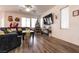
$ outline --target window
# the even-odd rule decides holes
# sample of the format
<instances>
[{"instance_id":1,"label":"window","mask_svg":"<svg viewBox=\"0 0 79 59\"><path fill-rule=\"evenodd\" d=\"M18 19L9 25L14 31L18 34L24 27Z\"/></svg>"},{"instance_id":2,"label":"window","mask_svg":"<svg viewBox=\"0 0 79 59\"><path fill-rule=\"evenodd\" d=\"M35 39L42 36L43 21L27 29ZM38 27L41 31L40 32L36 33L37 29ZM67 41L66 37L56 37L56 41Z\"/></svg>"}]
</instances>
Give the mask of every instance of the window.
<instances>
[{"instance_id":1,"label":"window","mask_svg":"<svg viewBox=\"0 0 79 59\"><path fill-rule=\"evenodd\" d=\"M21 25L22 27L26 27L26 18L24 17L22 17L22 19L21 23L22 21Z\"/></svg>"},{"instance_id":2,"label":"window","mask_svg":"<svg viewBox=\"0 0 79 59\"><path fill-rule=\"evenodd\" d=\"M26 27L30 27L30 18L26 18Z\"/></svg>"},{"instance_id":3,"label":"window","mask_svg":"<svg viewBox=\"0 0 79 59\"><path fill-rule=\"evenodd\" d=\"M32 18L31 21L31 27L34 28L35 28L35 26L37 19L36 18Z\"/></svg>"},{"instance_id":4,"label":"window","mask_svg":"<svg viewBox=\"0 0 79 59\"><path fill-rule=\"evenodd\" d=\"M35 18L30 18L22 17L22 22L21 20L22 24L21 22L22 27L30 27L35 28L35 26L37 19Z\"/></svg>"},{"instance_id":5,"label":"window","mask_svg":"<svg viewBox=\"0 0 79 59\"><path fill-rule=\"evenodd\" d=\"M40 21L40 26L42 29L43 25L43 18L41 18Z\"/></svg>"},{"instance_id":6,"label":"window","mask_svg":"<svg viewBox=\"0 0 79 59\"><path fill-rule=\"evenodd\" d=\"M0 16L0 27L4 27L4 17Z\"/></svg>"},{"instance_id":7,"label":"window","mask_svg":"<svg viewBox=\"0 0 79 59\"><path fill-rule=\"evenodd\" d=\"M67 5L65 8L61 9L61 28L64 29L68 29L69 27L69 7Z\"/></svg>"}]
</instances>

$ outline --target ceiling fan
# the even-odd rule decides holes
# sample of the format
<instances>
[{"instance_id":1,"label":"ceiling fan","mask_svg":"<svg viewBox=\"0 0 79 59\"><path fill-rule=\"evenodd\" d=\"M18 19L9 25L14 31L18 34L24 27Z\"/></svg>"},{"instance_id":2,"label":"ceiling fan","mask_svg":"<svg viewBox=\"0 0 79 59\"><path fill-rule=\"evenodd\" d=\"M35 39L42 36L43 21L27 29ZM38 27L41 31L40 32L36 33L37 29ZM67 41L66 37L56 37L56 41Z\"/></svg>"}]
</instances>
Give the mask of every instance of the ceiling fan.
<instances>
[{"instance_id":1,"label":"ceiling fan","mask_svg":"<svg viewBox=\"0 0 79 59\"><path fill-rule=\"evenodd\" d=\"M33 15L38 16L39 14L39 12L36 6L34 5L20 5L21 10L20 8L20 10L24 11Z\"/></svg>"},{"instance_id":2,"label":"ceiling fan","mask_svg":"<svg viewBox=\"0 0 79 59\"><path fill-rule=\"evenodd\" d=\"M24 10L28 12L33 11L37 10L36 9L35 6L31 5L20 5L20 7L24 9Z\"/></svg>"}]
</instances>

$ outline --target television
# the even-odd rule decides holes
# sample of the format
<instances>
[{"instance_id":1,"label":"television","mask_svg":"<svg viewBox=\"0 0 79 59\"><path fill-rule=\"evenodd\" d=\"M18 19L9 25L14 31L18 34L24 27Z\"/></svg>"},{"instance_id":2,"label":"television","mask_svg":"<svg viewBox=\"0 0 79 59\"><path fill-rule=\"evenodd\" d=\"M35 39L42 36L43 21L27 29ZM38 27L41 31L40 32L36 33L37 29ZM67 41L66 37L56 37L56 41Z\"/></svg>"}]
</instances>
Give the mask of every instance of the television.
<instances>
[{"instance_id":1,"label":"television","mask_svg":"<svg viewBox=\"0 0 79 59\"><path fill-rule=\"evenodd\" d=\"M43 21L45 25L48 25L53 24L53 17L52 13L49 14L43 17Z\"/></svg>"}]
</instances>

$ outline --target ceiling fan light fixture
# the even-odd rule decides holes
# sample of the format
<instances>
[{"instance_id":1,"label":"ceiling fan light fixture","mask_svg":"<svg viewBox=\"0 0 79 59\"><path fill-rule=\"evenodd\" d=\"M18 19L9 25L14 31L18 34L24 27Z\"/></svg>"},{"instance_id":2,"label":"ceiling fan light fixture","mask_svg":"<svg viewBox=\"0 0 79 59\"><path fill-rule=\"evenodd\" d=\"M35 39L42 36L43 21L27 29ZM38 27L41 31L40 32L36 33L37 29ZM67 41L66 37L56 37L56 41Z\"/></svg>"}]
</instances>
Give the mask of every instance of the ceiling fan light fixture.
<instances>
[{"instance_id":1,"label":"ceiling fan light fixture","mask_svg":"<svg viewBox=\"0 0 79 59\"><path fill-rule=\"evenodd\" d=\"M20 5L20 7L24 8L25 11L28 12L32 11L34 8L34 6L30 5Z\"/></svg>"},{"instance_id":2,"label":"ceiling fan light fixture","mask_svg":"<svg viewBox=\"0 0 79 59\"><path fill-rule=\"evenodd\" d=\"M28 12L30 12L32 10L29 8L24 9Z\"/></svg>"}]
</instances>

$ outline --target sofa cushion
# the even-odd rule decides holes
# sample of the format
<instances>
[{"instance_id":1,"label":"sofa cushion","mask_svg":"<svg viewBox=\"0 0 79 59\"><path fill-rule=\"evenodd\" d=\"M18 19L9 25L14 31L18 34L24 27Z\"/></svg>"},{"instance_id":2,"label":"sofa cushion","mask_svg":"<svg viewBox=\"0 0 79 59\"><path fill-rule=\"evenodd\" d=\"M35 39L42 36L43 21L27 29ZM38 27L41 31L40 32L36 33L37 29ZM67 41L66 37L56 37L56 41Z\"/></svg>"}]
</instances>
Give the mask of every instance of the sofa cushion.
<instances>
[{"instance_id":1,"label":"sofa cushion","mask_svg":"<svg viewBox=\"0 0 79 59\"><path fill-rule=\"evenodd\" d=\"M4 31L0 31L0 35L4 35L5 34Z\"/></svg>"}]
</instances>

